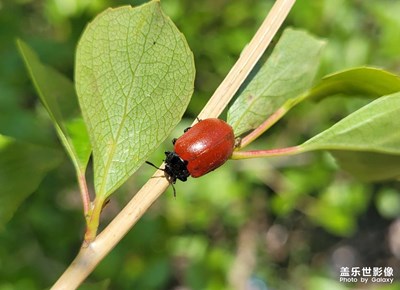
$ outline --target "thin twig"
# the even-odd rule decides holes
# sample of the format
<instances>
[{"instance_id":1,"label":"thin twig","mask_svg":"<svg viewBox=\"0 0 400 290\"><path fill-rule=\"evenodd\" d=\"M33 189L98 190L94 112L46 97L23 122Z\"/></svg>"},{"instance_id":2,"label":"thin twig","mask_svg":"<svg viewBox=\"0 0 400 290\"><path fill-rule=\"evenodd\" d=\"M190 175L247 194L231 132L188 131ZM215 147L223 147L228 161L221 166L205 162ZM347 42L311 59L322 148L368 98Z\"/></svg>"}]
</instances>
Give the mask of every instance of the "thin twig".
<instances>
[{"instance_id":1,"label":"thin twig","mask_svg":"<svg viewBox=\"0 0 400 290\"><path fill-rule=\"evenodd\" d=\"M108 254L133 226L146 211L157 199L165 190L169 185L166 179L162 178L151 178L125 207L103 231L97 236L96 240L86 247L82 247L77 257L54 285L51 289L75 289L80 285L93 270L100 261ZM286 17L296 0L277 0L270 12L251 41L243 51L239 59L199 115L199 118L203 118L217 117L227 105L251 71L267 47ZM159 170L153 176L159 176L164 173Z\"/></svg>"},{"instance_id":2,"label":"thin twig","mask_svg":"<svg viewBox=\"0 0 400 290\"><path fill-rule=\"evenodd\" d=\"M288 14L295 2L295 0L277 0L251 41L242 51L240 57L208 102L201 112L198 117L202 119L213 117L217 117L225 108L238 90L260 58L263 54Z\"/></svg>"}]
</instances>

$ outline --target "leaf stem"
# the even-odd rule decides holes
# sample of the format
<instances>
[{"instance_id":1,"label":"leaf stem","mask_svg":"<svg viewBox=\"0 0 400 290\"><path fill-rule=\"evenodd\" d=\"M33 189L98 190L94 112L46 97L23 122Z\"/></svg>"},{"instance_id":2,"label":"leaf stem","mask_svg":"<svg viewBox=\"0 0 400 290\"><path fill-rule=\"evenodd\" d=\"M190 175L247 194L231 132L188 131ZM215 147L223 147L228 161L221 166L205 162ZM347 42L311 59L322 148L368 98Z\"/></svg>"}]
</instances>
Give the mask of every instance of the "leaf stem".
<instances>
[{"instance_id":1,"label":"leaf stem","mask_svg":"<svg viewBox=\"0 0 400 290\"><path fill-rule=\"evenodd\" d=\"M164 173L158 169L153 176L132 199L125 207L103 231L98 235L94 241L85 247L83 246L75 259L51 289L74 289L78 287L93 270L96 266L115 246L126 234L146 211L158 198L165 190L169 184L165 178L156 178ZM227 105L251 71L267 47L286 17L296 0L277 0L268 15L251 41L241 54L239 59L228 74L199 115L199 118L204 118L217 117Z\"/></svg>"},{"instance_id":2,"label":"leaf stem","mask_svg":"<svg viewBox=\"0 0 400 290\"><path fill-rule=\"evenodd\" d=\"M255 129L250 133L248 135L241 139L240 144L241 145L237 148L238 150L244 148L256 139L276 123L280 118L286 114L287 110L284 106L280 108L268 118L258 127Z\"/></svg>"},{"instance_id":3,"label":"leaf stem","mask_svg":"<svg viewBox=\"0 0 400 290\"><path fill-rule=\"evenodd\" d=\"M84 245L82 246L86 246L88 245L93 241L95 240L100 220L100 216L102 211L105 200L104 198L99 198L99 196L97 196L93 204L93 208L89 210L86 220L87 222L87 226L84 239Z\"/></svg>"},{"instance_id":4,"label":"leaf stem","mask_svg":"<svg viewBox=\"0 0 400 290\"><path fill-rule=\"evenodd\" d=\"M236 151L232 154L231 159L236 159L234 160L242 159L257 158L266 157L285 156L299 154L305 152L300 146L292 146L294 147L279 148L275 149L263 150L239 151Z\"/></svg>"},{"instance_id":5,"label":"leaf stem","mask_svg":"<svg viewBox=\"0 0 400 290\"><path fill-rule=\"evenodd\" d=\"M77 170L77 178L80 190L82 200L84 216L85 216L86 224L88 224L88 220L90 208L90 204L91 204L89 192L87 186L86 178L85 175L84 171L80 170Z\"/></svg>"},{"instance_id":6,"label":"leaf stem","mask_svg":"<svg viewBox=\"0 0 400 290\"><path fill-rule=\"evenodd\" d=\"M248 145L270 128L278 121L292 108L296 105L301 102L308 97L308 92L306 92L295 98L289 99L269 117L259 126L246 136L240 140L240 146L236 149L238 150L242 149Z\"/></svg>"}]
</instances>

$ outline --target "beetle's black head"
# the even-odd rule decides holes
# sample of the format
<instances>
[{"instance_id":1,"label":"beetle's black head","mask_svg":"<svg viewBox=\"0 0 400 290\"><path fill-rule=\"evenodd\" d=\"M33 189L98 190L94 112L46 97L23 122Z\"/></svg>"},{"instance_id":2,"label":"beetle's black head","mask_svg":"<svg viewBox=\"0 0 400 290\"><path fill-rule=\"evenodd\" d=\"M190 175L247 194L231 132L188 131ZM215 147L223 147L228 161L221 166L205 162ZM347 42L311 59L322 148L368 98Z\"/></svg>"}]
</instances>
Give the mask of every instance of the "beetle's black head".
<instances>
[{"instance_id":1,"label":"beetle's black head","mask_svg":"<svg viewBox=\"0 0 400 290\"><path fill-rule=\"evenodd\" d=\"M165 153L166 157L165 162L165 167L164 171L168 174L171 183L175 183L177 179L181 180L181 181L185 182L190 175L190 174L187 168L187 164L188 162L183 160L174 152L166 151Z\"/></svg>"}]
</instances>

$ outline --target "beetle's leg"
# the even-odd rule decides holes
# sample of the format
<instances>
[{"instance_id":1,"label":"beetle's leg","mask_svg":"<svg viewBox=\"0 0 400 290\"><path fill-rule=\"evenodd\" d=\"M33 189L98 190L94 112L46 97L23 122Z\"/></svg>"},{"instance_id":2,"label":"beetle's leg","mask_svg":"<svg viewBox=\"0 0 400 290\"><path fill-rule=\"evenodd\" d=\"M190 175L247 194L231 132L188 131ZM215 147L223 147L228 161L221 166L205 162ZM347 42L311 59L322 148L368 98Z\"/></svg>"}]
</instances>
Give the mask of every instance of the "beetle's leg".
<instances>
[{"instance_id":1,"label":"beetle's leg","mask_svg":"<svg viewBox=\"0 0 400 290\"><path fill-rule=\"evenodd\" d=\"M242 138L240 137L236 137L235 140L234 145L234 149L239 149L241 146Z\"/></svg>"},{"instance_id":2,"label":"beetle's leg","mask_svg":"<svg viewBox=\"0 0 400 290\"><path fill-rule=\"evenodd\" d=\"M173 194L175 199L176 199L176 190L174 184L175 183L170 183L171 187L172 185L173 190Z\"/></svg>"},{"instance_id":3,"label":"beetle's leg","mask_svg":"<svg viewBox=\"0 0 400 290\"><path fill-rule=\"evenodd\" d=\"M186 127L188 128L184 129L184 133L185 133L192 128L190 127ZM197 117L196 118L198 122L199 122L203 121Z\"/></svg>"}]
</instances>

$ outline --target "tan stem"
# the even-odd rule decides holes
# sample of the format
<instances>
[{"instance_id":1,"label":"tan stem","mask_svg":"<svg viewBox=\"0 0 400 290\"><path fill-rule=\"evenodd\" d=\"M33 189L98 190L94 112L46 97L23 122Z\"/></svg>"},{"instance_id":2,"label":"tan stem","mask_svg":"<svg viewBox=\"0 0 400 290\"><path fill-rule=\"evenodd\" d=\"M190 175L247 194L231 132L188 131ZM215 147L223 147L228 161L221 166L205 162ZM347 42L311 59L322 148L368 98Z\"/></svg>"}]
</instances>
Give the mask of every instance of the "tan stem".
<instances>
[{"instance_id":1,"label":"tan stem","mask_svg":"<svg viewBox=\"0 0 400 290\"><path fill-rule=\"evenodd\" d=\"M285 19L295 2L295 0L277 0L251 41L243 50L238 60L232 68L224 80L217 89L207 104L200 113L198 117L202 119L213 117L217 117L223 111L247 77L268 46Z\"/></svg>"},{"instance_id":2,"label":"tan stem","mask_svg":"<svg viewBox=\"0 0 400 290\"><path fill-rule=\"evenodd\" d=\"M115 246L129 230L133 226L152 204L165 190L169 184L164 178L151 178L132 199L126 206L100 234L96 238L92 243L82 246L79 253L75 259L51 289L76 289L93 270L96 266ZM163 175L163 171L157 171L155 176Z\"/></svg>"},{"instance_id":3,"label":"tan stem","mask_svg":"<svg viewBox=\"0 0 400 290\"><path fill-rule=\"evenodd\" d=\"M97 236L96 240L86 247L82 247L77 257L54 285L51 289L76 289L86 278L93 270L100 261L108 254L133 226L146 211L157 199L165 190L169 185L166 179L162 178L151 178L107 227L106 229ZM266 49L272 39L288 14L295 1L296 0L277 0L270 12L251 41L243 51L239 59L198 116L202 119L216 117L222 112L239 88ZM159 177L164 172L158 170L153 177Z\"/></svg>"}]
</instances>

